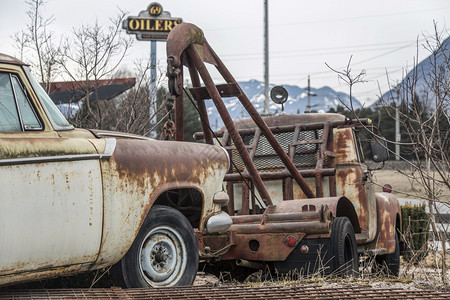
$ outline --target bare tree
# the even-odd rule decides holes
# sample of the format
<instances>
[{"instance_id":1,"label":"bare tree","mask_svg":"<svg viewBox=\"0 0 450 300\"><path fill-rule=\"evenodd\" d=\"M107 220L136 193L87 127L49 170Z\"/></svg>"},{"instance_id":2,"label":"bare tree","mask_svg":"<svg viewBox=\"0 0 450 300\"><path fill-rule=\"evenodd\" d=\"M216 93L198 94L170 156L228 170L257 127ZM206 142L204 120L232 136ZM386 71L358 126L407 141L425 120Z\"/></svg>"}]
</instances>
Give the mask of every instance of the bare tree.
<instances>
[{"instance_id":1,"label":"bare tree","mask_svg":"<svg viewBox=\"0 0 450 300\"><path fill-rule=\"evenodd\" d=\"M150 79L148 73L150 63L141 61L135 64L136 71L131 75L137 78L137 85L117 99L104 101L100 101L99 88L99 81L104 79L117 78L129 75L120 71L119 67L134 40L132 36L125 35L121 27L126 13L120 10L116 16L109 19L106 24L95 23L78 27L66 36L61 38L62 42L57 45L53 42L54 37L49 28L54 21L54 17L44 18L42 12L45 5L45 0L26 0L29 8L27 13L30 21L25 30L16 33L13 38L16 47L20 53L20 58L29 62L37 73L39 79L49 93L50 83L57 77L75 82L74 100L78 103L68 103L68 116L73 124L78 127L98 128L143 134L148 134L151 130L150 119L156 119L155 115L165 109L155 103L150 103L149 90ZM84 98L79 102L79 94L81 90Z\"/></svg>"},{"instance_id":2,"label":"bare tree","mask_svg":"<svg viewBox=\"0 0 450 300\"><path fill-rule=\"evenodd\" d=\"M412 145L407 147L415 162L411 173L402 173L417 185L421 187L422 197L428 200L430 211L430 219L433 232L440 242L442 249L441 273L442 281L446 282L446 244L449 234L444 227L437 228L433 212L439 219L440 215L438 204L450 205L450 142L449 135L450 121L449 117L450 109L450 79L449 75L450 69L450 54L449 43L443 44L443 35L435 26L435 36L425 36L425 43L421 46L430 53L429 62L430 69L420 69L415 65L414 72L399 85L401 105L399 109L400 114L399 121L405 129L406 140Z\"/></svg>"},{"instance_id":3,"label":"bare tree","mask_svg":"<svg viewBox=\"0 0 450 300\"><path fill-rule=\"evenodd\" d=\"M150 62L136 61L135 64L135 73L120 71L114 77L127 76L132 76L137 79L134 87L114 100L114 109L108 113L107 119L104 124L108 129L116 131L145 135L149 133L149 113L150 101L149 88L150 80L149 76Z\"/></svg>"},{"instance_id":4,"label":"bare tree","mask_svg":"<svg viewBox=\"0 0 450 300\"><path fill-rule=\"evenodd\" d=\"M24 61L24 56L27 46L30 43L28 34L24 31L19 31L21 32L16 32L13 37L13 38L15 49L16 47L20 54L19 56L20 60Z\"/></svg>"},{"instance_id":5,"label":"bare tree","mask_svg":"<svg viewBox=\"0 0 450 300\"><path fill-rule=\"evenodd\" d=\"M97 22L93 25L84 25L77 29L73 29L73 38L66 38L63 54L58 62L70 79L77 82L78 87L84 91L84 99L82 108L77 114L75 121L77 126L95 128L103 128L104 112L108 111L108 107L112 103L105 101L99 103L98 86L98 81L102 79L110 78L118 68L134 40L131 36L125 36L121 29L122 23L126 13L122 11L115 17L109 19L108 25L101 25Z\"/></svg>"},{"instance_id":6,"label":"bare tree","mask_svg":"<svg viewBox=\"0 0 450 300\"><path fill-rule=\"evenodd\" d=\"M49 91L50 84L55 78L57 76L60 69L57 61L60 54L60 44L56 44L54 40L53 32L49 30L49 26L54 20L53 16L46 18L43 17L42 10L45 4L45 0L27 0L26 2L28 6L27 14L29 19L26 29L16 33L13 37L13 41L20 52L20 57L23 61L25 52L29 49L31 59L27 60L37 72L38 77L46 90Z\"/></svg>"},{"instance_id":7,"label":"bare tree","mask_svg":"<svg viewBox=\"0 0 450 300\"><path fill-rule=\"evenodd\" d=\"M165 77L158 77L155 91L150 91L149 87L151 82L150 73L150 61L141 59L134 62L134 72L120 70L114 73L113 78L128 77L132 77L136 78L136 84L129 90L114 99L108 100L110 104L103 113L103 120L102 124L104 129L148 136L152 131L153 136L157 137L169 113L172 112L168 98L168 91L164 88L165 82ZM150 96L151 93L157 93L156 99Z\"/></svg>"},{"instance_id":8,"label":"bare tree","mask_svg":"<svg viewBox=\"0 0 450 300\"><path fill-rule=\"evenodd\" d=\"M388 97L379 97L381 108L392 119L399 122L404 131L401 142L387 141L391 144L401 145L402 149L400 159L410 166L410 171L397 170L409 179L420 194L413 196L427 201L430 209L430 221L433 233L441 243L442 250L442 259L440 260L441 280L444 284L450 280L446 278L446 250L449 234L445 227L437 228L435 220L435 215L439 221L440 214L438 207L445 205L450 206L450 130L450 76L450 43L443 43L445 36L449 36L448 32L440 32L435 25L435 35L424 35L425 41L421 47L430 53L428 64L431 68L421 69L416 60L411 72L399 83L394 84ZM337 73L340 79L347 83L351 92L354 84L362 82L361 73L354 77L351 74L350 64L342 71L331 69ZM358 111L353 108L351 96L350 98L350 106L346 106L352 116L358 118ZM367 128L372 135L380 138L382 137ZM407 191L397 191L407 195ZM399 118L394 114L397 109Z\"/></svg>"},{"instance_id":9,"label":"bare tree","mask_svg":"<svg viewBox=\"0 0 450 300\"><path fill-rule=\"evenodd\" d=\"M352 56L350 56L349 60L345 69L341 70L337 70L333 68L326 63L325 62L326 66L338 75L338 79L339 81L343 81L349 88L349 90L350 106L347 106L342 100L341 102L345 107L351 111L355 111L352 100L353 98L353 86L356 84L362 83L366 82L364 78L366 74L366 70L361 70L356 76L352 76L352 72L351 65Z\"/></svg>"}]
</instances>

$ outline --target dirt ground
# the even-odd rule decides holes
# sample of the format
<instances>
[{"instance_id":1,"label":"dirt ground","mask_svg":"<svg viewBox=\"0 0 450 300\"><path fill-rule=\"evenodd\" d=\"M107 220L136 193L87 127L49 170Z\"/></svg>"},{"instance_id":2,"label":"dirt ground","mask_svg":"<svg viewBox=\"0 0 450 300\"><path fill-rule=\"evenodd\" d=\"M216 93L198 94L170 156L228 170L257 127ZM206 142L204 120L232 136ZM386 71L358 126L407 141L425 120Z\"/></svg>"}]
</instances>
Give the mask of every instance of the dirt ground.
<instances>
[{"instance_id":1,"label":"dirt ground","mask_svg":"<svg viewBox=\"0 0 450 300\"><path fill-rule=\"evenodd\" d=\"M394 170L384 170L378 170L373 172L372 179L375 185L375 192L382 192L382 186L386 184L390 184L392 186L393 194L400 198L415 198L418 196L426 196L420 183L408 177L412 175L410 171L401 171L407 173L405 175L398 171ZM450 201L450 191L448 188L442 190L439 196L440 200L446 201Z\"/></svg>"}]
</instances>

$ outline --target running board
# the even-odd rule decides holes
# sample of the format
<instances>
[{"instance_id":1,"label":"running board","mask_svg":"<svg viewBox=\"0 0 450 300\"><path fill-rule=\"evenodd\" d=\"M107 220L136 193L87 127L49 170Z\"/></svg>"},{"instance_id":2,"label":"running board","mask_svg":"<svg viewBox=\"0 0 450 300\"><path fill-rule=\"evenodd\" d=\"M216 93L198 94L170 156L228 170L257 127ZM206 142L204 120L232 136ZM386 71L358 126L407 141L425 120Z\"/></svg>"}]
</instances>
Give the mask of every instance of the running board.
<instances>
[{"instance_id":1,"label":"running board","mask_svg":"<svg viewBox=\"0 0 450 300\"><path fill-rule=\"evenodd\" d=\"M363 246L362 247L358 247L358 253L368 255L375 256L379 255L383 255L387 254L387 249L385 248L367 249Z\"/></svg>"},{"instance_id":2,"label":"running board","mask_svg":"<svg viewBox=\"0 0 450 300\"><path fill-rule=\"evenodd\" d=\"M357 244L359 244L368 240L369 238L369 232L366 230L362 230L362 232L360 233L356 233L355 236Z\"/></svg>"}]
</instances>

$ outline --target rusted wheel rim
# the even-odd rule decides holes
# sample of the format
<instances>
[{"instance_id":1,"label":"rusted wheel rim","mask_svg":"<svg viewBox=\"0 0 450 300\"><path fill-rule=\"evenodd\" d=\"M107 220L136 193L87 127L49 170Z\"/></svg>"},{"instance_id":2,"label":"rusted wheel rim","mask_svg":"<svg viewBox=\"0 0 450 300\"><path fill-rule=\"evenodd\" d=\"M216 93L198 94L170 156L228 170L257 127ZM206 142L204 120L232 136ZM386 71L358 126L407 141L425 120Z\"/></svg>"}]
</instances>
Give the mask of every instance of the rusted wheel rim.
<instances>
[{"instance_id":1,"label":"rusted wheel rim","mask_svg":"<svg viewBox=\"0 0 450 300\"><path fill-rule=\"evenodd\" d=\"M173 286L180 280L186 268L186 264L187 250L181 235L173 228L168 226L157 226L148 233L143 242L140 253L140 265L143 276L148 283L152 286Z\"/></svg>"}]
</instances>

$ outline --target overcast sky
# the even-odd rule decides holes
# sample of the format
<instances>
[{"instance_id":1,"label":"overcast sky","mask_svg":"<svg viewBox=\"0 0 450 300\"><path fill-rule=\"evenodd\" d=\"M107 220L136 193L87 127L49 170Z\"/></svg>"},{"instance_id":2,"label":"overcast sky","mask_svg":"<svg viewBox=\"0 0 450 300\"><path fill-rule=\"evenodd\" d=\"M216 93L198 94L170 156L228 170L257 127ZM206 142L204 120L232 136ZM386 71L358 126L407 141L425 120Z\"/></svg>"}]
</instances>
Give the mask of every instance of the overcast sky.
<instances>
[{"instance_id":1,"label":"overcast sky","mask_svg":"<svg viewBox=\"0 0 450 300\"><path fill-rule=\"evenodd\" d=\"M440 31L445 31L444 38L448 37L450 0L316 0L312 1L296 0L269 0L269 53L270 82L276 84L294 84L304 88L307 84L307 76L311 75L311 85L316 88L327 86L339 91L348 92L348 88L338 80L336 75L327 68L326 63L337 69L343 69L352 54L352 69L355 75L365 68L367 82L354 87L355 96L361 101L377 99L379 84L383 92L387 91L388 86L385 74L387 70L393 80L399 80L405 69L411 67L417 54L416 41L423 42L423 35L433 34L435 20ZM184 22L194 23L204 30L206 38L225 63L237 80L257 79L263 81L264 76L263 57L263 0L229 0L225 1L203 0L194 1L182 0L159 1L165 11L169 11L173 17L181 17ZM43 13L46 18L52 15L55 19L50 28L57 35L70 33L72 28L98 21L101 25L118 13L118 7L135 17L153 1L123 0L46 0ZM17 52L12 46L11 35L24 28L28 20L26 13L27 6L24 0L0 0L1 6L0 30L1 52L18 56ZM131 66L134 59L149 57L150 42L136 41L125 61L124 68ZM157 58L163 67L165 60L165 43L158 42ZM419 61L430 54L419 46Z\"/></svg>"}]
</instances>

